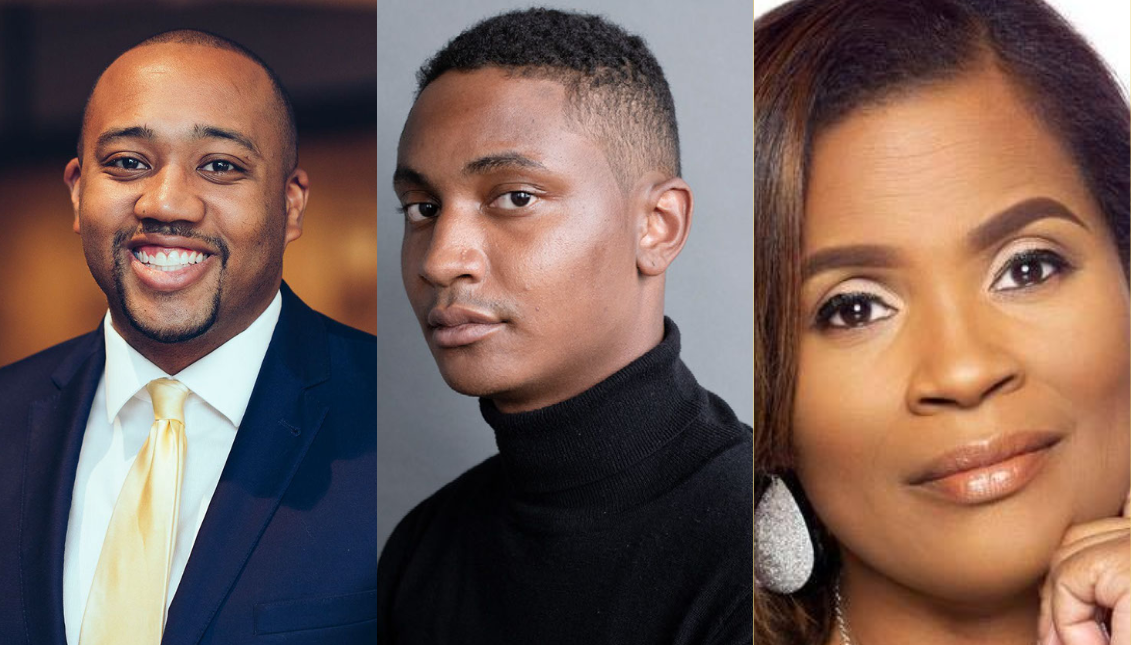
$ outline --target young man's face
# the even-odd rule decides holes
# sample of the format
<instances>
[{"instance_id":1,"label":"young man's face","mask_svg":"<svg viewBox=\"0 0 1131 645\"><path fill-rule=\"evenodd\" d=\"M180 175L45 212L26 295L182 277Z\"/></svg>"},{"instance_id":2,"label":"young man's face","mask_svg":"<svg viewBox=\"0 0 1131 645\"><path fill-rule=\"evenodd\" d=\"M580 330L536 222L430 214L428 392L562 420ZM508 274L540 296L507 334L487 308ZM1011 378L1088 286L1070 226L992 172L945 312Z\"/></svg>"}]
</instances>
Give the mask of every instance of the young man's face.
<instances>
[{"instance_id":1,"label":"young man's face","mask_svg":"<svg viewBox=\"0 0 1131 645\"><path fill-rule=\"evenodd\" d=\"M567 119L565 86L552 80L508 75L498 68L445 73L424 90L411 111L400 141L395 189L406 214L401 271L408 296L443 376L452 388L466 394L489 397L504 411L533 409L574 396L630 361L625 339L642 333L637 321L641 295L636 253L641 223L629 216L630 200L617 181L602 147Z\"/></svg>"},{"instance_id":2,"label":"young man's face","mask_svg":"<svg viewBox=\"0 0 1131 645\"><path fill-rule=\"evenodd\" d=\"M284 245L299 236L306 189L288 179L284 163L285 152L276 99L266 73L253 62L233 52L196 45L162 44L137 48L123 55L104 73L91 99L84 131L82 165L73 159L66 171L75 209L75 231L81 235L88 266L108 299L115 327L128 338L166 343L183 343L202 337L223 342L245 328L269 303L280 283Z\"/></svg>"}]
</instances>

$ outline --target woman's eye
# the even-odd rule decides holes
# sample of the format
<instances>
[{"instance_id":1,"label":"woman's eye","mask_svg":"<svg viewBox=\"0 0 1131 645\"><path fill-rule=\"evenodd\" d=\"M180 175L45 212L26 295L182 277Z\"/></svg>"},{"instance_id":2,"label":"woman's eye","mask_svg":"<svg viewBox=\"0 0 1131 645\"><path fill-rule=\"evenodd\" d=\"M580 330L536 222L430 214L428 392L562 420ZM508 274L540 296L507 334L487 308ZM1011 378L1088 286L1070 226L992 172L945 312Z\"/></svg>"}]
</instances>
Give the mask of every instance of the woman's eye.
<instances>
[{"instance_id":1,"label":"woman's eye","mask_svg":"<svg viewBox=\"0 0 1131 645\"><path fill-rule=\"evenodd\" d=\"M428 202L419 202L405 205L401 209L408 220L415 222L423 221L435 217L439 211L439 205Z\"/></svg>"},{"instance_id":2,"label":"woman's eye","mask_svg":"<svg viewBox=\"0 0 1131 645\"><path fill-rule=\"evenodd\" d=\"M1068 265L1067 261L1057 253L1046 249L1035 249L1021 252L1013 256L999 272L990 288L996 291L1009 291L1021 289L1041 284L1048 280L1053 276L1065 270Z\"/></svg>"},{"instance_id":3,"label":"woman's eye","mask_svg":"<svg viewBox=\"0 0 1131 645\"><path fill-rule=\"evenodd\" d=\"M859 328L889 318L898 311L887 304L879 297L874 294L862 293L846 293L838 294L828 299L818 310L816 317L816 323L819 328L824 329L833 328L838 329Z\"/></svg>"},{"instance_id":4,"label":"woman's eye","mask_svg":"<svg viewBox=\"0 0 1131 645\"><path fill-rule=\"evenodd\" d=\"M110 166L128 171L145 170L150 169L145 163L138 159L133 157L118 157L110 162Z\"/></svg>"},{"instance_id":5,"label":"woman's eye","mask_svg":"<svg viewBox=\"0 0 1131 645\"><path fill-rule=\"evenodd\" d=\"M504 210L510 210L523 208L529 206L537 200L537 197L531 193L523 191L512 191L499 196L491 205Z\"/></svg>"}]
</instances>

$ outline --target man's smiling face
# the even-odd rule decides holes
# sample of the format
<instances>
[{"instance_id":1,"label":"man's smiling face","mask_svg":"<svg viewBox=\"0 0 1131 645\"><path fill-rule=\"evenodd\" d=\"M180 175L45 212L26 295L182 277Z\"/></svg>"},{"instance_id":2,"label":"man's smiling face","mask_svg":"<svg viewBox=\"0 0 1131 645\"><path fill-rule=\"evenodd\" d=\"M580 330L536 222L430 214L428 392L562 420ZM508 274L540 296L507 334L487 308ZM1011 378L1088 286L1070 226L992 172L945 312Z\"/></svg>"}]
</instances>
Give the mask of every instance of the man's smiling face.
<instances>
[{"instance_id":1,"label":"man's smiling face","mask_svg":"<svg viewBox=\"0 0 1131 645\"><path fill-rule=\"evenodd\" d=\"M233 51L192 44L166 43L138 47L125 53L106 70L91 97L84 124L81 163L73 159L65 171L76 215L73 228L81 235L86 260L97 283L106 294L115 327L132 345L193 343L207 352L246 328L271 301L280 283L284 247L301 234L301 220L306 196L305 175L284 166L286 153L278 101L267 73L253 61Z\"/></svg>"}]
</instances>

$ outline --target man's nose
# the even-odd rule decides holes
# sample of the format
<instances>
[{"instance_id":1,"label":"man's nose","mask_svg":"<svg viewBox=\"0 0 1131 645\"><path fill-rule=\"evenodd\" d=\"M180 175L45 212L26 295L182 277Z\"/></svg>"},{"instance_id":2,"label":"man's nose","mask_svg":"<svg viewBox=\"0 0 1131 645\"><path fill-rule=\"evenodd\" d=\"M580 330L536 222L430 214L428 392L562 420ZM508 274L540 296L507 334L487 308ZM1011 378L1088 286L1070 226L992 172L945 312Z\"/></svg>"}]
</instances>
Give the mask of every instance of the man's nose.
<instances>
[{"instance_id":1,"label":"man's nose","mask_svg":"<svg viewBox=\"0 0 1131 645\"><path fill-rule=\"evenodd\" d=\"M487 269L486 236L478 211L471 208L447 207L436 217L419 269L419 274L426 282L438 287L447 287L462 279L471 282L478 282L483 279Z\"/></svg>"},{"instance_id":2,"label":"man's nose","mask_svg":"<svg viewBox=\"0 0 1131 645\"><path fill-rule=\"evenodd\" d=\"M135 203L135 215L140 219L153 219L161 221L198 221L203 218L205 211L204 202L194 190L192 171L188 171L176 164L168 164L143 181L141 194Z\"/></svg>"}]
</instances>

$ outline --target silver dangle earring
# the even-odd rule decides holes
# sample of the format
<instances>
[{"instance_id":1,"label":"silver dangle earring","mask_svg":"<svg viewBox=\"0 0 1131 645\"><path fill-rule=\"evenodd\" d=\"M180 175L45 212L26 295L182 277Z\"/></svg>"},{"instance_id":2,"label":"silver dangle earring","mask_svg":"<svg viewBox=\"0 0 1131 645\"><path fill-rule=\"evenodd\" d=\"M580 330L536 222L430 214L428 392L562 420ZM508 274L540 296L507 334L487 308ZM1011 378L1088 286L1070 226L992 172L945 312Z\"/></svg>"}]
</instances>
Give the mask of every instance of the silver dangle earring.
<instances>
[{"instance_id":1,"label":"silver dangle earring","mask_svg":"<svg viewBox=\"0 0 1131 645\"><path fill-rule=\"evenodd\" d=\"M815 559L814 547L805 520L797 503L786 484L780 477L771 475L771 482L756 507L754 514L754 565L756 582L771 591L784 594L796 592L805 585L813 571Z\"/></svg>"}]
</instances>

